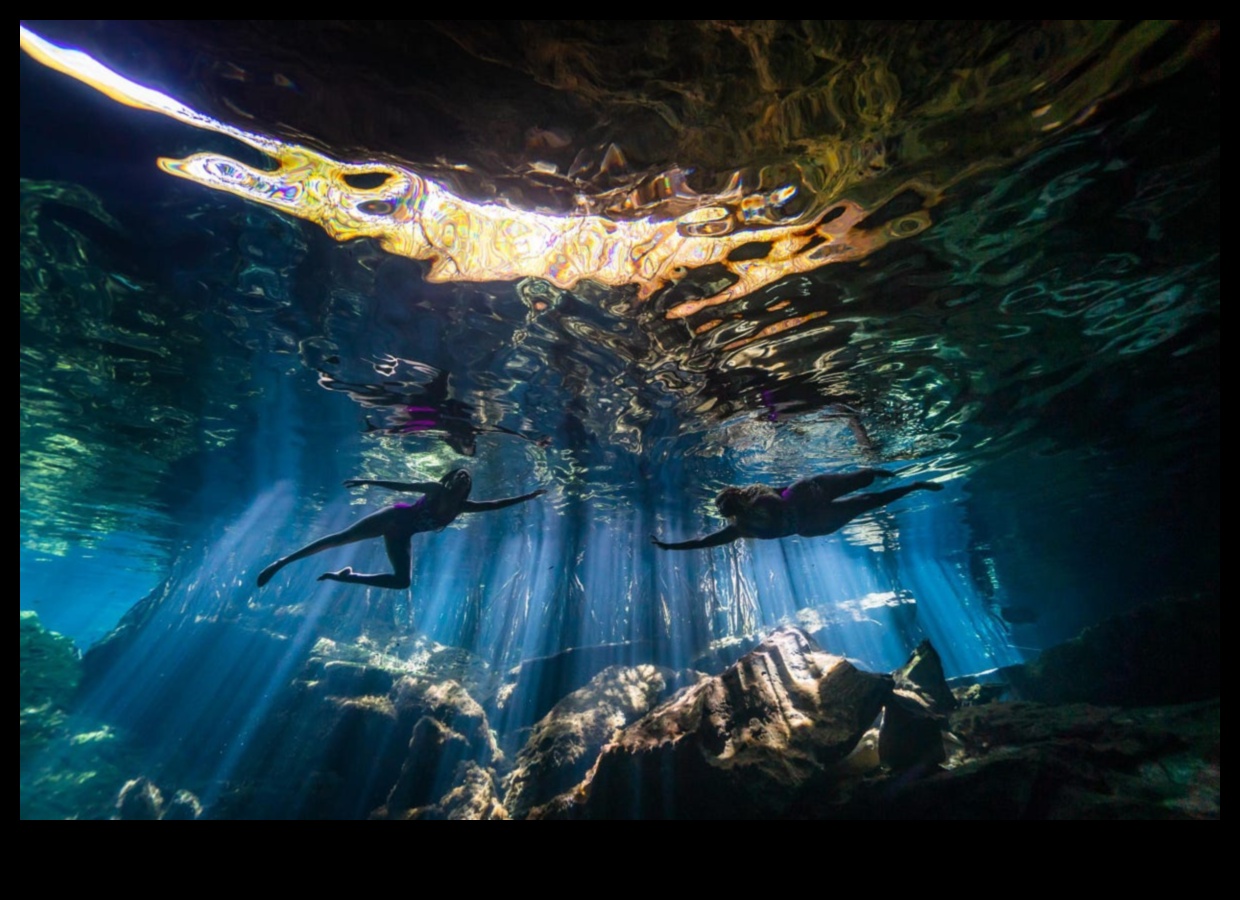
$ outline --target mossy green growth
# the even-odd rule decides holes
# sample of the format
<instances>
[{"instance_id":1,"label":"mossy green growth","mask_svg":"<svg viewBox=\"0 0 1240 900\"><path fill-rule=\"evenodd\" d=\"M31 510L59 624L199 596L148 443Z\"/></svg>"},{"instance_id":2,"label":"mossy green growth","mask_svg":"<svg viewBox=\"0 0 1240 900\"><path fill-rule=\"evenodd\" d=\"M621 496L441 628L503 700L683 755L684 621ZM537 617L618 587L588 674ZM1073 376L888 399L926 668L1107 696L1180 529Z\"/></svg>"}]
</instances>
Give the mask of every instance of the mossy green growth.
<instances>
[{"instance_id":1,"label":"mossy green growth","mask_svg":"<svg viewBox=\"0 0 1240 900\"><path fill-rule=\"evenodd\" d=\"M34 611L20 611L20 711L35 708L64 708L80 682L82 671L81 655L71 639L45 629Z\"/></svg>"},{"instance_id":2,"label":"mossy green growth","mask_svg":"<svg viewBox=\"0 0 1240 900\"><path fill-rule=\"evenodd\" d=\"M19 815L23 819L106 818L111 814L117 791L130 767L124 761L125 752L109 729L96 723L79 723L67 709L83 674L80 653L69 638L46 629L33 611L20 612L20 746Z\"/></svg>"}]
</instances>

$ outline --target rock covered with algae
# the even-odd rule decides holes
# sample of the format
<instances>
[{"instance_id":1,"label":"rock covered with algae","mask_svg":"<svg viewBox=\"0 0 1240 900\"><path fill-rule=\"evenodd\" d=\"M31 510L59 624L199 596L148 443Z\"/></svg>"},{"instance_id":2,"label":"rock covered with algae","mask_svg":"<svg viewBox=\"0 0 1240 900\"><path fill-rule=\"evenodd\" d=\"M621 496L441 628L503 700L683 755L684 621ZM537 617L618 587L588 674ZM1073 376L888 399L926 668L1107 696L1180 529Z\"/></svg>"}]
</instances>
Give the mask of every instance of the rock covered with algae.
<instances>
[{"instance_id":1,"label":"rock covered with algae","mask_svg":"<svg viewBox=\"0 0 1240 900\"><path fill-rule=\"evenodd\" d=\"M66 706L81 679L82 669L81 656L71 639L45 628L34 611L21 611L19 635L19 688L21 709Z\"/></svg>"},{"instance_id":2,"label":"rock covered with algae","mask_svg":"<svg viewBox=\"0 0 1240 900\"><path fill-rule=\"evenodd\" d=\"M80 654L69 638L47 630L33 611L20 612L20 719L19 818L24 819L104 819L113 814L117 791L133 768L130 752L111 727L73 715L71 707L83 670Z\"/></svg>"},{"instance_id":3,"label":"rock covered with algae","mask_svg":"<svg viewBox=\"0 0 1240 900\"><path fill-rule=\"evenodd\" d=\"M213 816L224 818L420 818L502 817L502 807L485 799L486 785L504 759L484 710L462 683L441 670L429 677L407 661L378 654L360 654L333 641L320 641L293 680L277 694L271 713L254 736Z\"/></svg>"}]
</instances>

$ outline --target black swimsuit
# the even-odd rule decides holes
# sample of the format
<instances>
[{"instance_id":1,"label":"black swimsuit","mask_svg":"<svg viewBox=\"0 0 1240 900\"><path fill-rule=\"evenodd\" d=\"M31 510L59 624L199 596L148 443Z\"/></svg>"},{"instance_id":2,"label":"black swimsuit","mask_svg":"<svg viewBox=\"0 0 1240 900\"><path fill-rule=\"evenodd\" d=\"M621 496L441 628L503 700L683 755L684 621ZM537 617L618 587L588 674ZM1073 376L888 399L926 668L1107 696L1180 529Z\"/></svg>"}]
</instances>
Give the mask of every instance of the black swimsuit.
<instances>
[{"instance_id":1,"label":"black swimsuit","mask_svg":"<svg viewBox=\"0 0 1240 900\"><path fill-rule=\"evenodd\" d=\"M773 493L756 498L742 516L736 518L736 525L744 536L766 539L780 538L797 533L797 518L793 504L777 494Z\"/></svg>"},{"instance_id":2,"label":"black swimsuit","mask_svg":"<svg viewBox=\"0 0 1240 900\"><path fill-rule=\"evenodd\" d=\"M393 504L392 509L405 511L400 517L401 532L411 538L415 534L424 532L441 530L457 518L462 510L463 504L458 505L457 509L446 516L442 514L437 515L428 495L420 498L413 504L398 502Z\"/></svg>"}]
</instances>

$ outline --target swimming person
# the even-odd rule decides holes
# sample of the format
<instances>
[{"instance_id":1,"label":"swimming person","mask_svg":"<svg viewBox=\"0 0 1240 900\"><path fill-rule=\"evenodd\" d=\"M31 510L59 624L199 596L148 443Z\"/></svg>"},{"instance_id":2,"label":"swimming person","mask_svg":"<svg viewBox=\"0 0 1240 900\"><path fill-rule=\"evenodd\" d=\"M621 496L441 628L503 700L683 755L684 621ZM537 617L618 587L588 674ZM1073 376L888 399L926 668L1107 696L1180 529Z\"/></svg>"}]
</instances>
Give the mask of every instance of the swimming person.
<instances>
[{"instance_id":1,"label":"swimming person","mask_svg":"<svg viewBox=\"0 0 1240 900\"><path fill-rule=\"evenodd\" d=\"M877 478L893 478L893 473L869 467L852 474L825 474L798 481L784 488L755 485L743 488L729 486L719 493L715 502L719 513L732 521L725 529L701 538L668 544L651 535L651 542L665 550L697 549L718 546L745 537L772 539L796 535L811 537L833 533L858 515L892 502L915 490L940 491L944 486L935 482L923 481L896 488L837 499L844 495L868 486Z\"/></svg>"},{"instance_id":2,"label":"swimming person","mask_svg":"<svg viewBox=\"0 0 1240 900\"><path fill-rule=\"evenodd\" d=\"M397 503L386 509L370 514L343 531L320 538L269 565L257 577L258 586L263 586L282 568L292 562L329 549L368 539L382 537L393 569L392 573L358 574L349 567L320 575L318 581L329 580L402 590L410 586L412 561L410 547L413 535L422 532L441 530L463 513L482 512L496 510L532 499L546 493L543 489L515 497L485 501L471 501L467 499L472 487L471 475L465 469L454 469L436 482L408 483L389 481L351 479L344 482L345 487L374 486L399 491L420 493L425 495L412 504Z\"/></svg>"}]
</instances>

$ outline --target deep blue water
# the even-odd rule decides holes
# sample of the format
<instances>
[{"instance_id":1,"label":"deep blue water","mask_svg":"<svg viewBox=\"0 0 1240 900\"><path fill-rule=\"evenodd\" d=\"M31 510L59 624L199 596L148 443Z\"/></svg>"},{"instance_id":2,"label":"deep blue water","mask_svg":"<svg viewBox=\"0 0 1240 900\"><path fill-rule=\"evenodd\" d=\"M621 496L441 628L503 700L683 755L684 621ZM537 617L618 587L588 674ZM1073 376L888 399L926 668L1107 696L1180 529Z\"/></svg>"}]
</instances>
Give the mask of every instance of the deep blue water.
<instances>
[{"instance_id":1,"label":"deep blue water","mask_svg":"<svg viewBox=\"0 0 1240 900\"><path fill-rule=\"evenodd\" d=\"M741 315L778 297L828 316L736 352L662 318L666 295L638 305L629 292L585 284L566 292L541 282L430 285L421 264L389 255L367 240L337 243L315 226L159 173L153 159L219 146L222 139L114 102L21 56L20 606L86 650L147 594L161 596L141 652L94 695L98 716L146 724L168 697L148 684L153 655L178 656L178 627L187 621L227 621L288 638L286 655L264 655L236 636L195 661L174 716L163 718L168 748L198 733L238 752L313 639L366 640L399 656L422 640L465 649L496 670L572 647L633 641L634 656L682 667L718 643L797 621L822 635L824 646L876 672L894 669L924 637L939 649L950 677L1022 662L1108 616L1161 597L1219 590L1219 83L1208 57L1107 100L1095 116L1028 154L958 181L934 210L932 227L863 261L823 267L736 302ZM455 465L470 468L478 500L547 489L543 498L413 538L413 588L394 593L314 580L329 568L383 569L380 541L352 545L290 566L260 592L253 579L267 562L396 499L380 489L345 490L344 478L434 480ZM711 500L726 484L773 483L867 465L944 483L941 493L915 493L826 537L743 542L706 551L662 553L648 536L683 539L720 528ZM435 373L446 373L455 411L480 429L472 457L434 430L391 436L375 396L424 394Z\"/></svg>"}]
</instances>

